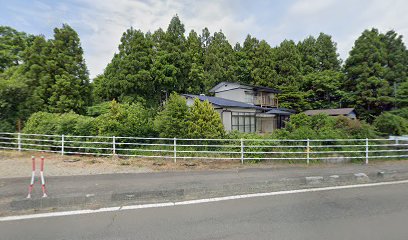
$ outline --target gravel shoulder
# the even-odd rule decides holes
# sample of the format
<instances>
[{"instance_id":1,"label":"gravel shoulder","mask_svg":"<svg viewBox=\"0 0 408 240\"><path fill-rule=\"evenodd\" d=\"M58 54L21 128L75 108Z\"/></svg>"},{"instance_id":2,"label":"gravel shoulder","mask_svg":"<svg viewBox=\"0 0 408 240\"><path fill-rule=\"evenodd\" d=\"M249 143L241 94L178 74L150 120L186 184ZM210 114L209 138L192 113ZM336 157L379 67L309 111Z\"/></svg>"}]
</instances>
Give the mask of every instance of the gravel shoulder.
<instances>
[{"instance_id":1,"label":"gravel shoulder","mask_svg":"<svg viewBox=\"0 0 408 240\"><path fill-rule=\"evenodd\" d=\"M46 176L66 176L107 174L122 173L137 173L182 171L180 172L189 171L222 170L236 170L256 168L275 169L288 169L309 168L307 169L319 168L330 169L330 168L363 166L361 163L332 164L324 163L313 163L308 166L304 163L289 163L281 161L264 161L256 163L247 162L243 165L237 160L178 160L175 164L172 159L149 159L133 158L101 157L74 155L62 156L58 154L51 153L6 151L0 150L0 179L5 178L28 177L31 175L31 156L35 156L37 165L39 166L39 160L42 155L45 157L45 169L44 171ZM406 165L408 168L408 161L403 161L376 161L370 162L369 166L393 166Z\"/></svg>"}]
</instances>

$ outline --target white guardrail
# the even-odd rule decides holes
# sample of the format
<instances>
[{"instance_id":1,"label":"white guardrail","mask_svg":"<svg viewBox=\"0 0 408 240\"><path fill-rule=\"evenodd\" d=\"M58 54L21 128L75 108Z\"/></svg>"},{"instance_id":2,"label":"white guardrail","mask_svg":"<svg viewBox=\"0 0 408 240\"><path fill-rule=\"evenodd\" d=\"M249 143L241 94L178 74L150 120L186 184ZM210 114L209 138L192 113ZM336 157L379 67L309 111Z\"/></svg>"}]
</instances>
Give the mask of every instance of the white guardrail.
<instances>
[{"instance_id":1,"label":"white guardrail","mask_svg":"<svg viewBox=\"0 0 408 240\"><path fill-rule=\"evenodd\" d=\"M79 136L57 135L10 133L0 133L0 149L10 150L47 152L71 155L83 155L131 157L173 159L175 163L179 159L221 159L240 160L242 164L246 160L304 160L308 165L311 160L328 160L359 159L368 163L369 159L408 159L408 137L391 137L387 139L357 139L289 140L265 139L201 139L167 138L116 137L112 136Z\"/></svg>"}]
</instances>

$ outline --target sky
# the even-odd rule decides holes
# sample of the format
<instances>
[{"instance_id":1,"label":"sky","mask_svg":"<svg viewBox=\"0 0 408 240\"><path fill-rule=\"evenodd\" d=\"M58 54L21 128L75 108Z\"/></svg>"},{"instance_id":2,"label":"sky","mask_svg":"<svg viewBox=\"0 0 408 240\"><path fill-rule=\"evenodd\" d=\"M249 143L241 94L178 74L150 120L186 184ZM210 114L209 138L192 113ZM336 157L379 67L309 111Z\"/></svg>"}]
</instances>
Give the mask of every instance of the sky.
<instances>
[{"instance_id":1,"label":"sky","mask_svg":"<svg viewBox=\"0 0 408 240\"><path fill-rule=\"evenodd\" d=\"M0 0L0 25L6 25L31 34L42 34L48 38L52 38L54 27L61 27L63 23L67 23L77 31L80 37L86 62L92 78L101 73L112 58L118 47L122 33L130 27L152 32L159 28L166 29L172 17L177 14L185 26L186 34L192 29L201 34L203 27L208 27L211 33L221 30L227 37L232 46L237 42L242 43L248 34L261 40L265 40L272 46L278 45L285 39L290 39L298 42L310 35L316 36L321 32L331 35L337 45L340 56L344 61L353 46L354 42L365 29L378 28L382 33L392 29L404 36L404 43L408 44L408 0L268 0L208 0L204 1L182 0L177 1L165 0L26 0Z\"/></svg>"}]
</instances>

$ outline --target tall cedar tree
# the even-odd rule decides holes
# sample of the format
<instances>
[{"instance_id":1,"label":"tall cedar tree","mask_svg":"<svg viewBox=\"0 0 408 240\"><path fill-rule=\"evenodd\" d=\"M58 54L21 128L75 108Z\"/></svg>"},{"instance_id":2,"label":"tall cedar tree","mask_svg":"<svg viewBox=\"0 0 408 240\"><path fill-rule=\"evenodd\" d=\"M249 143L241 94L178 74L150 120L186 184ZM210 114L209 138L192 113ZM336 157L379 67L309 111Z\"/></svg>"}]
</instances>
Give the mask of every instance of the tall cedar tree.
<instances>
[{"instance_id":1,"label":"tall cedar tree","mask_svg":"<svg viewBox=\"0 0 408 240\"><path fill-rule=\"evenodd\" d=\"M274 67L275 67L274 58L273 54L274 54L273 50L266 41L262 40L256 47L254 50L254 54L251 63L252 67L251 68L251 77L252 79L251 84L270 87L277 88L279 87L277 80L278 80L277 73Z\"/></svg>"},{"instance_id":2,"label":"tall cedar tree","mask_svg":"<svg viewBox=\"0 0 408 240\"><path fill-rule=\"evenodd\" d=\"M390 110L393 102L392 95L392 87L386 77L390 70L387 64L387 48L382 36L376 28L369 30L365 30L360 37L356 40L353 48L350 52L350 55L345 64L345 70L347 77L346 85L347 97L346 99L351 106L355 107L360 117L370 122L384 111Z\"/></svg>"},{"instance_id":3,"label":"tall cedar tree","mask_svg":"<svg viewBox=\"0 0 408 240\"><path fill-rule=\"evenodd\" d=\"M297 47L293 41L286 40L281 43L279 47L275 48L273 53L274 59L274 68L277 74L276 79L275 78L277 88L282 91L279 98L280 106L300 111L309 107L307 102L305 100L305 92L301 91L302 77L302 65L301 56Z\"/></svg>"},{"instance_id":4,"label":"tall cedar tree","mask_svg":"<svg viewBox=\"0 0 408 240\"><path fill-rule=\"evenodd\" d=\"M220 82L225 81L235 81L234 74L236 61L234 51L232 47L227 40L225 36L222 32L215 32L206 50L204 58L204 63L205 77L204 81L205 87L207 91L213 87Z\"/></svg>"},{"instance_id":5,"label":"tall cedar tree","mask_svg":"<svg viewBox=\"0 0 408 240\"><path fill-rule=\"evenodd\" d=\"M156 93L155 90L155 84L150 71L152 66L153 44L152 40L146 36L142 31L131 28L123 33L119 47L119 52L115 54L112 60L105 69L104 74L96 78L94 84L96 98L100 101L109 101L115 99L121 102L130 102L145 99L155 100Z\"/></svg>"},{"instance_id":6,"label":"tall cedar tree","mask_svg":"<svg viewBox=\"0 0 408 240\"><path fill-rule=\"evenodd\" d=\"M301 90L306 93L306 99L309 104L311 109L332 108L342 107L341 98L344 96L343 85L344 76L340 70L341 61L337 52L336 43L332 41L331 36L321 33L316 40L313 36L310 36L297 45L302 58L303 78Z\"/></svg>"},{"instance_id":7,"label":"tall cedar tree","mask_svg":"<svg viewBox=\"0 0 408 240\"><path fill-rule=\"evenodd\" d=\"M396 108L404 107L403 103L401 106L398 104L408 101L407 99L406 90L405 90L408 83L408 51L402 40L402 36L391 30L386 33L382 35L382 40L385 44L386 50L387 51L386 60L387 72L386 70L385 78L388 82L393 88L393 92L391 96L394 98L394 102L393 107Z\"/></svg>"},{"instance_id":8,"label":"tall cedar tree","mask_svg":"<svg viewBox=\"0 0 408 240\"><path fill-rule=\"evenodd\" d=\"M187 42L189 69L187 83L187 87L186 92L190 93L197 94L205 92L204 79L204 50L202 47L200 38L196 32L193 29L189 34L188 39L187 37Z\"/></svg>"},{"instance_id":9,"label":"tall cedar tree","mask_svg":"<svg viewBox=\"0 0 408 240\"><path fill-rule=\"evenodd\" d=\"M50 58L47 62L47 69L49 73L48 77L42 78L40 81L40 86L46 88L50 95L48 101L49 106L48 107L50 112L61 113L73 111L77 113L84 113L86 108L91 102L91 88L90 88L88 71L83 56L83 51L81 46L79 37L75 30L65 23L61 28L54 28L54 39L50 40L49 50Z\"/></svg>"},{"instance_id":10,"label":"tall cedar tree","mask_svg":"<svg viewBox=\"0 0 408 240\"><path fill-rule=\"evenodd\" d=\"M252 75L252 72L254 68L253 61L255 56L255 52L259 45L259 40L258 40L250 35L247 35L242 47L238 43L234 49L236 58L236 67L235 76L238 82L243 83L250 84L254 82Z\"/></svg>"},{"instance_id":11,"label":"tall cedar tree","mask_svg":"<svg viewBox=\"0 0 408 240\"><path fill-rule=\"evenodd\" d=\"M184 26L177 15L172 18L166 32L160 29L153 34L154 46L155 51L154 60L151 72L157 87L156 95L165 94L167 95L174 91L181 92L185 92L189 85L188 81L189 67L188 55L186 47L186 40L184 35L185 31Z\"/></svg>"}]
</instances>

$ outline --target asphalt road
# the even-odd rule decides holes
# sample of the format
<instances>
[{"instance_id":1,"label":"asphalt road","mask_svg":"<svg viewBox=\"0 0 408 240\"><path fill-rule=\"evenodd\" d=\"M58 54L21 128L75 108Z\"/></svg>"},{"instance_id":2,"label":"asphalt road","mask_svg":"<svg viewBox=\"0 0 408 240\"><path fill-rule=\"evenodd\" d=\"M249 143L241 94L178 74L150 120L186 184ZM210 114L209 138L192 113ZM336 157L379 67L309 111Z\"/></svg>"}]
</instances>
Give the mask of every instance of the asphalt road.
<instances>
[{"instance_id":1,"label":"asphalt road","mask_svg":"<svg viewBox=\"0 0 408 240\"><path fill-rule=\"evenodd\" d=\"M392 185L324 191L242 199L208 203L179 206L122 211L103 213L13 221L0 223L0 239L4 240L9 239L123 239L283 239L379 239L408 239L408 184L396 184Z\"/></svg>"}]
</instances>

